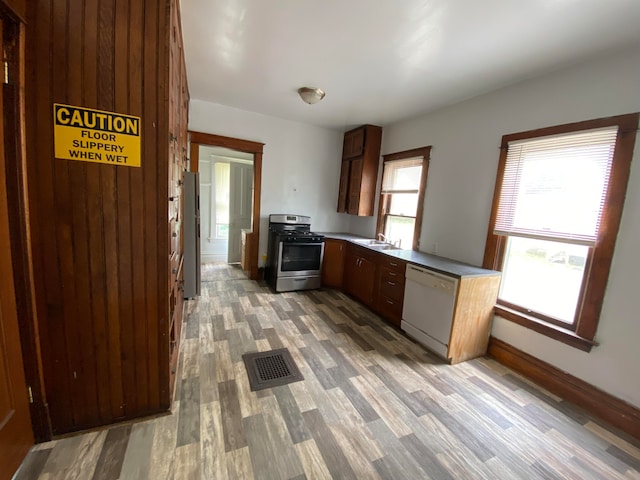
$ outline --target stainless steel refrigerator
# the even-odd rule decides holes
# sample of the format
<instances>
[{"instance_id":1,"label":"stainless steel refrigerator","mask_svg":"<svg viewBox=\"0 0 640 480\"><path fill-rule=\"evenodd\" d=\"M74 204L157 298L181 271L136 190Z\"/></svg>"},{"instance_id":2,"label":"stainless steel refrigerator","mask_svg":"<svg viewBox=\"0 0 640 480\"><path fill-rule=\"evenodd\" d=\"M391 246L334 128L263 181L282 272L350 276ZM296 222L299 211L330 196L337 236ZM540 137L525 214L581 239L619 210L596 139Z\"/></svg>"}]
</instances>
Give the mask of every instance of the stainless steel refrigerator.
<instances>
[{"instance_id":1,"label":"stainless steel refrigerator","mask_svg":"<svg viewBox=\"0 0 640 480\"><path fill-rule=\"evenodd\" d=\"M200 245L200 210L199 187L199 174L196 172L185 172L184 177L184 266L184 298L193 298L201 294Z\"/></svg>"}]
</instances>

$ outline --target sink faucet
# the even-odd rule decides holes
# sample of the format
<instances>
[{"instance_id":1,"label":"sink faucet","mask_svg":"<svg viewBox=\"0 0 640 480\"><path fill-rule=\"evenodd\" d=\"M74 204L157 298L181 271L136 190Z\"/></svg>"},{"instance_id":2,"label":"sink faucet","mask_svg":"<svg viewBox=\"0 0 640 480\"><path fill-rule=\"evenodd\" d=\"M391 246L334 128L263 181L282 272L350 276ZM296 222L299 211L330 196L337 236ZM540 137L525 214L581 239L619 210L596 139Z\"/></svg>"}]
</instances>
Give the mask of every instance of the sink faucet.
<instances>
[{"instance_id":1,"label":"sink faucet","mask_svg":"<svg viewBox=\"0 0 640 480\"><path fill-rule=\"evenodd\" d=\"M385 240L383 241L388 242L387 238L386 237L383 233L378 233L378 240Z\"/></svg>"}]
</instances>

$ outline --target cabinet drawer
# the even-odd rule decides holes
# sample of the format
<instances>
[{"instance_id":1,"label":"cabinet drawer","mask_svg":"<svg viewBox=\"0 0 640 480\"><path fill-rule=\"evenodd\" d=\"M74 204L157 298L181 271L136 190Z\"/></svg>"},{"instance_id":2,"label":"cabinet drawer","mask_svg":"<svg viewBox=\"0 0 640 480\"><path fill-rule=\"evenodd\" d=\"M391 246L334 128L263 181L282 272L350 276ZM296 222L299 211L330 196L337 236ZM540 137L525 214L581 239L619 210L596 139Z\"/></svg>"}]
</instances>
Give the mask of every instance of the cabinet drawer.
<instances>
[{"instance_id":1,"label":"cabinet drawer","mask_svg":"<svg viewBox=\"0 0 640 480\"><path fill-rule=\"evenodd\" d=\"M393 280L385 280L381 279L379 290L380 295L399 302L402 303L404 295L404 284Z\"/></svg>"},{"instance_id":2,"label":"cabinet drawer","mask_svg":"<svg viewBox=\"0 0 640 480\"><path fill-rule=\"evenodd\" d=\"M400 326L401 321L403 304L401 299L400 301L388 297L384 295L380 295L377 302L377 310L385 317L391 321L395 326Z\"/></svg>"},{"instance_id":3,"label":"cabinet drawer","mask_svg":"<svg viewBox=\"0 0 640 480\"><path fill-rule=\"evenodd\" d=\"M382 265L380 268L381 282L391 282L403 285L405 284L405 277L404 273L394 269L390 269Z\"/></svg>"},{"instance_id":4,"label":"cabinet drawer","mask_svg":"<svg viewBox=\"0 0 640 480\"><path fill-rule=\"evenodd\" d=\"M404 260L400 260L396 258L386 255L382 255L379 264L383 267L389 270L400 274L401 277L404 278L406 267L406 262Z\"/></svg>"}]
</instances>

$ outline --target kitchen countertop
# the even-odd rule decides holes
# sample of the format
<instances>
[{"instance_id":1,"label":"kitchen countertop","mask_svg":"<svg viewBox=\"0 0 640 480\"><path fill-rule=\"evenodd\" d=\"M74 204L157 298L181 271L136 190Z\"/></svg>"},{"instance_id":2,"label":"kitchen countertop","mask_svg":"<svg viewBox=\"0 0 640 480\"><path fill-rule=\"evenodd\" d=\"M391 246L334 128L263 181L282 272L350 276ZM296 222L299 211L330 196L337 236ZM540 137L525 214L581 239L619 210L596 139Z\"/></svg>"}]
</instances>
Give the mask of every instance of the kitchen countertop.
<instances>
[{"instance_id":1,"label":"kitchen countertop","mask_svg":"<svg viewBox=\"0 0 640 480\"><path fill-rule=\"evenodd\" d=\"M369 239L370 238L348 233L322 232L318 232L323 234L326 238L340 240L349 241L354 244L363 248L367 248L378 253L403 260L408 262L440 273L458 278L466 277L483 276L500 275L501 272L482 268L443 257L418 251L397 249L383 250L370 247L356 242L355 240Z\"/></svg>"}]
</instances>

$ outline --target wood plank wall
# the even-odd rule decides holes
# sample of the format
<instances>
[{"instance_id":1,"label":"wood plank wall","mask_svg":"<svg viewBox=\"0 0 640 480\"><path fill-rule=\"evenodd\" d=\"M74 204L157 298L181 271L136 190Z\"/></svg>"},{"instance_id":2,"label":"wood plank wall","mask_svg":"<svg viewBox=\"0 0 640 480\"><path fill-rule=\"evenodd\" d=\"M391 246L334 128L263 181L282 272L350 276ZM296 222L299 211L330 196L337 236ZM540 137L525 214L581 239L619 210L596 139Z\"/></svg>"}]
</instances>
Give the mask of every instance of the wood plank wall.
<instances>
[{"instance_id":1,"label":"wood plank wall","mask_svg":"<svg viewBox=\"0 0 640 480\"><path fill-rule=\"evenodd\" d=\"M27 10L27 0L2 0L5 5L17 16L19 20L24 21L26 20Z\"/></svg>"},{"instance_id":2,"label":"wood plank wall","mask_svg":"<svg viewBox=\"0 0 640 480\"><path fill-rule=\"evenodd\" d=\"M168 175L168 85L170 0L31 0L27 8L27 84L26 88L27 160L37 306L41 336L44 379L53 435L169 409L169 305L167 282L169 268L167 223ZM52 103L63 103L134 115L142 117L142 166L138 168L56 159L53 152Z\"/></svg>"}]
</instances>

